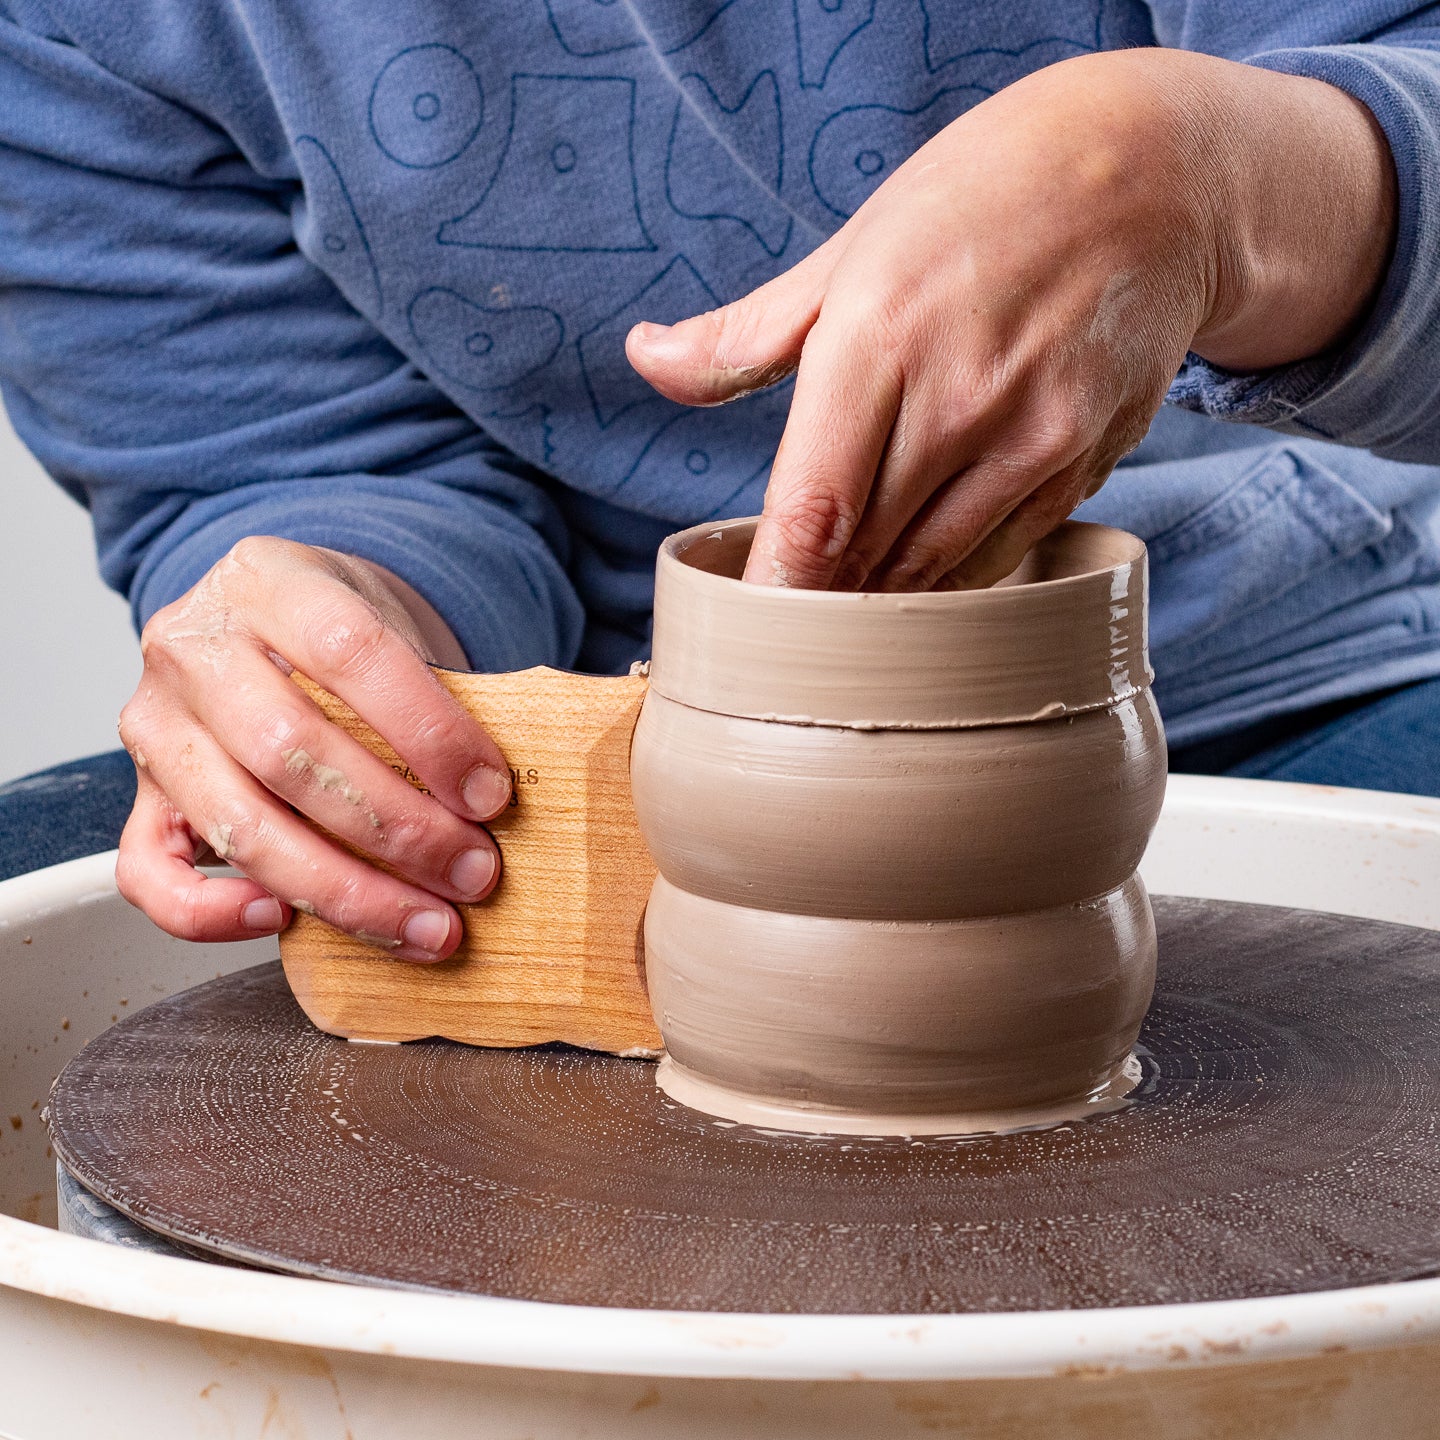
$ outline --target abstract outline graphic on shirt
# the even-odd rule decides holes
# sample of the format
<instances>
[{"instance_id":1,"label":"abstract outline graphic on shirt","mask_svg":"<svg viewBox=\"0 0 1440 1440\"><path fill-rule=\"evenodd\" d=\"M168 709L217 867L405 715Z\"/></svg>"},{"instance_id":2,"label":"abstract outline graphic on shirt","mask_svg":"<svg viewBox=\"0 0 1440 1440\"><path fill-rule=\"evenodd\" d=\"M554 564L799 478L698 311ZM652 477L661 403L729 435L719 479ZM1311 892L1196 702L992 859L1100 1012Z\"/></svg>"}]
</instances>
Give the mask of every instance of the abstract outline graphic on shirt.
<instances>
[{"instance_id":1,"label":"abstract outline graphic on shirt","mask_svg":"<svg viewBox=\"0 0 1440 1440\"><path fill-rule=\"evenodd\" d=\"M918 147L904 132L909 128L903 123L955 96L975 97L956 107L952 120L993 93L982 86L949 86L937 92L926 104L912 109L878 104L845 106L827 118L815 131L807 161L812 187L823 205L843 220L848 220L894 168L912 155ZM940 127L925 127L932 136Z\"/></svg>"},{"instance_id":2,"label":"abstract outline graphic on shirt","mask_svg":"<svg viewBox=\"0 0 1440 1440\"><path fill-rule=\"evenodd\" d=\"M672 407L677 411L651 434L622 478L606 493L609 499L635 487L642 497L649 496L656 481L662 489L673 484L674 478L685 473L710 487L722 481L727 472L733 477L725 496L704 513L718 513L772 464L788 406L788 381L724 407ZM734 417L738 406L750 417L750 424L737 427Z\"/></svg>"},{"instance_id":3,"label":"abstract outline graphic on shirt","mask_svg":"<svg viewBox=\"0 0 1440 1440\"><path fill-rule=\"evenodd\" d=\"M373 254L362 222L338 167L326 146L315 135L298 135L293 143L298 163L301 159L303 147L311 147L322 163L302 180L309 215L325 223L316 227L325 262L315 262L334 281L361 312L377 320L383 311L383 291L378 264ZM372 294L370 305L345 289L347 284L354 290L370 290ZM351 234L340 233L347 215L351 226ZM363 264L356 260L363 255Z\"/></svg>"},{"instance_id":4,"label":"abstract outline graphic on shirt","mask_svg":"<svg viewBox=\"0 0 1440 1440\"><path fill-rule=\"evenodd\" d=\"M373 142L389 159L408 169L431 169L452 162L470 146L484 122L484 91L473 65L461 51L443 43L402 48L383 65L373 84L367 108L368 125Z\"/></svg>"},{"instance_id":5,"label":"abstract outline graphic on shirt","mask_svg":"<svg viewBox=\"0 0 1440 1440\"><path fill-rule=\"evenodd\" d=\"M541 463L548 465L553 458L556 447L550 416L553 408L541 400L524 405L522 409L509 411L502 409L486 412L480 418L484 420L497 420L508 422L512 431L517 427L517 422L532 420L539 430L541 454ZM507 438L506 447L523 458L530 458Z\"/></svg>"},{"instance_id":6,"label":"abstract outline graphic on shirt","mask_svg":"<svg viewBox=\"0 0 1440 1440\"><path fill-rule=\"evenodd\" d=\"M634 153L635 81L629 77L552 75L517 72L512 76L510 121L499 163L481 198L461 215L440 225L436 238L441 245L528 252L620 252L657 250L642 221ZM538 207L545 216L538 228L533 214Z\"/></svg>"},{"instance_id":7,"label":"abstract outline graphic on shirt","mask_svg":"<svg viewBox=\"0 0 1440 1440\"><path fill-rule=\"evenodd\" d=\"M1002 55L1017 58L1029 50L1048 44L1068 45L1081 54L1099 50L1101 43L1102 2L1097 0L1092 21L1085 25L1083 37L1049 33L1055 21L1057 8L1050 0L1006 0L1006 23L1018 30L1030 21L1033 37L1015 48L975 43L985 31L994 27L988 11L977 17L973 7L927 0L918 0L924 19L923 45L926 68L932 74L958 61L984 55Z\"/></svg>"},{"instance_id":8,"label":"abstract outline graphic on shirt","mask_svg":"<svg viewBox=\"0 0 1440 1440\"><path fill-rule=\"evenodd\" d=\"M556 40L567 53L578 58L590 58L638 48L651 42L663 54L672 54L685 48L703 35L736 0L711 0L711 4L703 8L700 22L667 35L656 33L660 27L685 18L684 7L672 4L646 17L653 30L647 35L642 32L632 11L620 0L545 0L547 16Z\"/></svg>"},{"instance_id":9,"label":"abstract outline graphic on shirt","mask_svg":"<svg viewBox=\"0 0 1440 1440\"><path fill-rule=\"evenodd\" d=\"M643 403L656 400L669 405L624 359L624 340L631 327L643 319L667 325L717 306L721 302L690 261L682 253L620 306L579 336L575 343L583 382L599 427L604 431L621 415Z\"/></svg>"},{"instance_id":10,"label":"abstract outline graphic on shirt","mask_svg":"<svg viewBox=\"0 0 1440 1440\"><path fill-rule=\"evenodd\" d=\"M830 69L846 45L874 20L875 0L793 0L793 8L798 77L801 88L822 89L828 81Z\"/></svg>"},{"instance_id":11,"label":"abstract outline graphic on shirt","mask_svg":"<svg viewBox=\"0 0 1440 1440\"><path fill-rule=\"evenodd\" d=\"M448 287L425 287L412 298L407 313L412 336L438 372L470 390L495 391L516 384L547 365L557 355L565 330L560 315L543 305L486 307Z\"/></svg>"},{"instance_id":12,"label":"abstract outline graphic on shirt","mask_svg":"<svg viewBox=\"0 0 1440 1440\"><path fill-rule=\"evenodd\" d=\"M731 221L743 227L772 258L778 258L787 248L795 220L781 199L784 154L783 125L779 83L774 71L767 68L759 73L734 106L724 106L705 77L693 72L680 76L676 84L680 91L666 149L665 164L666 198L676 213L689 220ZM773 159L766 174L759 174L724 140L721 127L706 120L706 114L741 117L753 105L765 108L761 123L769 122L773 140ZM736 178L727 208L724 197L716 193L732 176ZM751 215L748 219L734 202L742 197ZM675 194L689 185L695 187L691 194ZM700 193L708 181L709 194Z\"/></svg>"}]
</instances>

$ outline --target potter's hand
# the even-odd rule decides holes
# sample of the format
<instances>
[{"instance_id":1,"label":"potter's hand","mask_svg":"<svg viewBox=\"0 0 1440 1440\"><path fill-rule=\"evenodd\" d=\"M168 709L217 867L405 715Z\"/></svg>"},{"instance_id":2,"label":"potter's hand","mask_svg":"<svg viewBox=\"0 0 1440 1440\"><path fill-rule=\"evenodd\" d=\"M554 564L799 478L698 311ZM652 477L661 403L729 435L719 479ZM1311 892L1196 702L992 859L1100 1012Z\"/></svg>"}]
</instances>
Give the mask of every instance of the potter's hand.
<instances>
[{"instance_id":1,"label":"potter's hand","mask_svg":"<svg viewBox=\"0 0 1440 1440\"><path fill-rule=\"evenodd\" d=\"M138 769L138 798L121 840L117 877L122 894L171 934L198 940L237 940L280 930L297 906L406 960L434 961L459 944L462 923L448 901L479 899L493 887L499 870L497 848L478 823L499 813L510 800L510 773L498 748L435 679L422 657L463 668L464 656L445 623L423 598L381 566L272 537L243 540L185 596L153 617L143 633L144 674L120 721L120 734ZM423 794L338 728L286 677L292 667L350 705L385 739L433 794ZM203 842L250 878L206 878L194 866ZM347 852L302 817L400 872L396 879Z\"/></svg>"},{"instance_id":2,"label":"potter's hand","mask_svg":"<svg viewBox=\"0 0 1440 1440\"><path fill-rule=\"evenodd\" d=\"M1359 102L1327 85L1192 53L1153 49L1106 53L1063 62L1018 81L958 119L897 169L838 233L790 271L734 304L670 327L639 325L628 338L631 363L659 390L681 403L717 404L799 371L746 578L764 583L901 590L983 585L1008 574L1032 542L1063 520L1142 436L1188 348L1229 369L1253 370L1299 359L1336 343L1361 319L1386 265L1394 222L1394 174L1384 136Z\"/></svg>"}]
</instances>

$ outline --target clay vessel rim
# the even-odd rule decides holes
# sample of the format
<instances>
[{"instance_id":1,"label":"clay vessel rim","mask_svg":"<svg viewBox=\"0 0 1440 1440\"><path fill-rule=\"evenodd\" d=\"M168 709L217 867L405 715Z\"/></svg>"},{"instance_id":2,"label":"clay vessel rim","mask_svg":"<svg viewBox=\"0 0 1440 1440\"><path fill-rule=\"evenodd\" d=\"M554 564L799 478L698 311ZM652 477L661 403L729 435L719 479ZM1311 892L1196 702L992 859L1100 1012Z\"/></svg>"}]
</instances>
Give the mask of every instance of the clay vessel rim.
<instances>
[{"instance_id":1,"label":"clay vessel rim","mask_svg":"<svg viewBox=\"0 0 1440 1440\"><path fill-rule=\"evenodd\" d=\"M746 530L753 532L759 517L743 517L694 526L667 537L659 549L659 564L684 575L686 585L705 588L718 596L762 596L773 604L862 607L894 611L940 611L987 610L1024 603L1028 597L1059 598L1068 589L1082 589L1144 560L1147 548L1140 538L1119 528L1069 519L1037 543L1037 547L1084 532L1097 548L1107 542L1126 553L1072 574L981 589L917 592L839 591L760 585L707 570L685 558L686 553L707 539L719 539Z\"/></svg>"}]
</instances>

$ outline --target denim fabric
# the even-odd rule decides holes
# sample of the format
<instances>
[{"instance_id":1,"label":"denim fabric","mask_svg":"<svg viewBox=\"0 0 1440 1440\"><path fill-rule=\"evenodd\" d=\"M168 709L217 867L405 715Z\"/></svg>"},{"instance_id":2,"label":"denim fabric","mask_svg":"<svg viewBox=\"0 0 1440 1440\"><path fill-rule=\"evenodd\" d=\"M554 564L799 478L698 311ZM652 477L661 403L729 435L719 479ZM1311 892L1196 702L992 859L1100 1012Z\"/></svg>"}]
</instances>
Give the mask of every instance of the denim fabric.
<instances>
[{"instance_id":1,"label":"denim fabric","mask_svg":"<svg viewBox=\"0 0 1440 1440\"><path fill-rule=\"evenodd\" d=\"M1254 778L1440 796L1440 679L1405 687L1316 722L1301 718L1288 735L1272 736L1243 758L1231 758L1223 765L1208 764L1204 745L1171 752L1171 768Z\"/></svg>"},{"instance_id":2,"label":"denim fabric","mask_svg":"<svg viewBox=\"0 0 1440 1440\"><path fill-rule=\"evenodd\" d=\"M135 773L129 755L117 750L81 760L0 785L0 880L115 847L135 796Z\"/></svg>"}]
</instances>

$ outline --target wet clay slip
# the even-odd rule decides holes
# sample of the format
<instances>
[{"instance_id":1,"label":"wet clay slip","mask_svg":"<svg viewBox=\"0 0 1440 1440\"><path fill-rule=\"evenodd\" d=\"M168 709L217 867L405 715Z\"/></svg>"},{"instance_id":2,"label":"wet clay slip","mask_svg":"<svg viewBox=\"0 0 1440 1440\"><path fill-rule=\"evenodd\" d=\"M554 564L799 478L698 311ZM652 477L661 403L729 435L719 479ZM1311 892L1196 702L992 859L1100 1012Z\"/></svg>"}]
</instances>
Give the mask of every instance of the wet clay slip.
<instances>
[{"instance_id":1,"label":"wet clay slip","mask_svg":"<svg viewBox=\"0 0 1440 1440\"><path fill-rule=\"evenodd\" d=\"M648 993L667 1049L658 1080L672 1098L717 1116L785 1129L877 1134L975 1133L1054 1123L1120 1105L1139 1075L1132 1049L1154 987L1155 939L1150 905L1136 870L1164 796L1165 750L1146 651L1146 565L1142 542L1117 530L1071 522L1040 543L1013 576L992 590L907 596L770 589L740 583L753 520L694 528L666 541L659 557L651 680L631 749L635 813L659 871L644 921Z\"/></svg>"}]
</instances>

